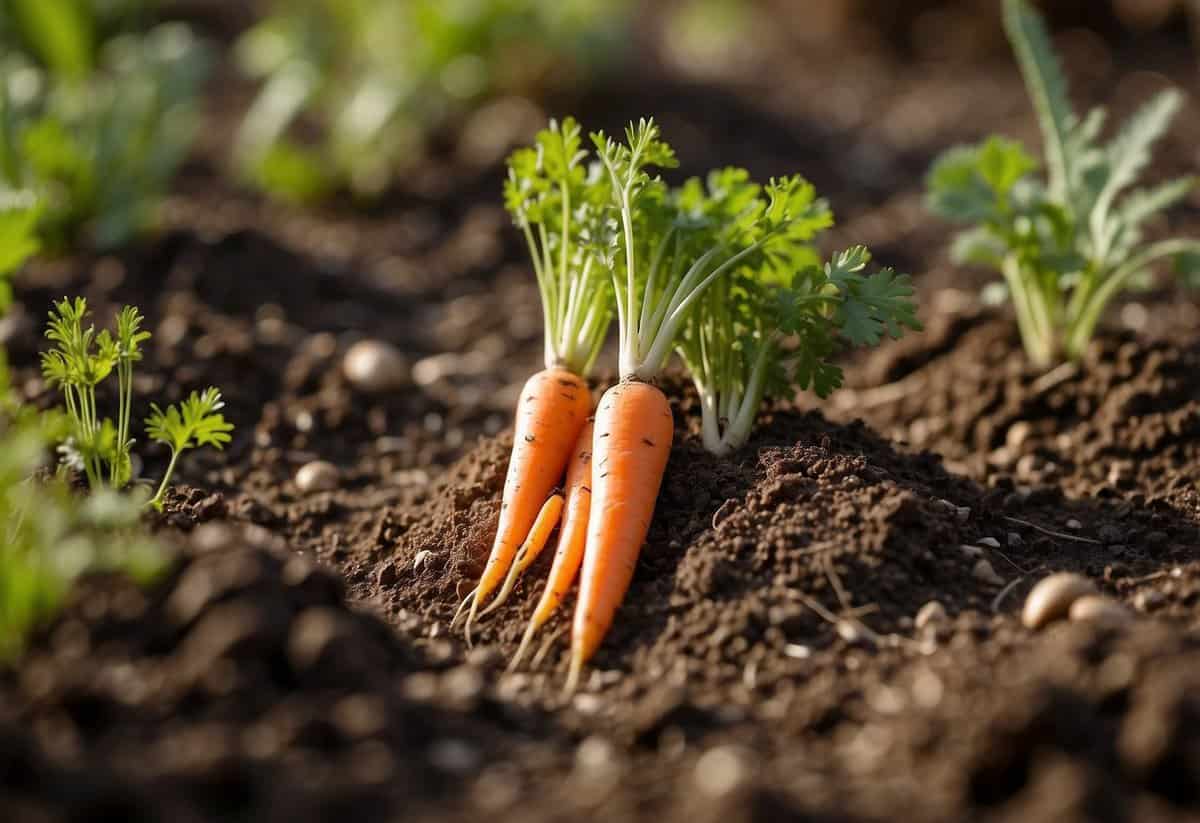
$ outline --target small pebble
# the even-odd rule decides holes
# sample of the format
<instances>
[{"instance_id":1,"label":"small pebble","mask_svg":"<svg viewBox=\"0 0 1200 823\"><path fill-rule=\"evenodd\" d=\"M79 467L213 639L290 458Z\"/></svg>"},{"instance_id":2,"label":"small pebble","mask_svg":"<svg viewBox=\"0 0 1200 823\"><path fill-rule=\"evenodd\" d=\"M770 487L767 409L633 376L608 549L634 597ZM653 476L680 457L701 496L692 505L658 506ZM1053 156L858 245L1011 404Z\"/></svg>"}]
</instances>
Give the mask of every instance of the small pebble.
<instances>
[{"instance_id":1,"label":"small pebble","mask_svg":"<svg viewBox=\"0 0 1200 823\"><path fill-rule=\"evenodd\" d=\"M939 601L929 601L920 608L915 617L914 622L915 627L919 630L924 628L930 624L944 622L948 616L945 608Z\"/></svg>"},{"instance_id":2,"label":"small pebble","mask_svg":"<svg viewBox=\"0 0 1200 823\"><path fill-rule=\"evenodd\" d=\"M784 655L789 658L794 659L806 659L810 657L812 652L810 647L805 645L790 643L784 646Z\"/></svg>"},{"instance_id":3,"label":"small pebble","mask_svg":"<svg viewBox=\"0 0 1200 823\"><path fill-rule=\"evenodd\" d=\"M431 550L425 549L419 551L414 558L413 563L413 568L414 572L418 572L426 566L428 565L434 554Z\"/></svg>"},{"instance_id":4,"label":"small pebble","mask_svg":"<svg viewBox=\"0 0 1200 823\"><path fill-rule=\"evenodd\" d=\"M1112 599L1099 595L1086 595L1072 602L1069 612L1070 620L1076 622L1091 622L1106 625L1117 626L1129 623L1132 617L1126 608Z\"/></svg>"},{"instance_id":5,"label":"small pebble","mask_svg":"<svg viewBox=\"0 0 1200 823\"><path fill-rule=\"evenodd\" d=\"M869 638L862 630L858 624L853 621L841 619L836 622L835 628L837 633L842 639L848 643L854 644L867 641Z\"/></svg>"},{"instance_id":6,"label":"small pebble","mask_svg":"<svg viewBox=\"0 0 1200 823\"><path fill-rule=\"evenodd\" d=\"M1083 528L1082 524L1078 519L1071 518L1066 521L1066 528L1068 529L1077 531Z\"/></svg>"},{"instance_id":7,"label":"small pebble","mask_svg":"<svg viewBox=\"0 0 1200 823\"><path fill-rule=\"evenodd\" d=\"M1084 596L1095 594L1095 586L1091 581L1079 574L1064 572L1059 572L1044 578L1035 585L1026 598L1022 615L1022 621L1027 628L1037 629L1051 622L1066 617L1073 602Z\"/></svg>"},{"instance_id":8,"label":"small pebble","mask_svg":"<svg viewBox=\"0 0 1200 823\"><path fill-rule=\"evenodd\" d=\"M746 779L746 767L743 757L737 748L725 745L712 748L707 751L697 760L694 771L694 779L698 789L710 797L716 798L725 796L736 790Z\"/></svg>"},{"instance_id":9,"label":"small pebble","mask_svg":"<svg viewBox=\"0 0 1200 823\"><path fill-rule=\"evenodd\" d=\"M379 393L399 389L407 383L409 375L408 364L402 353L390 344L374 340L364 340L352 345L343 358L342 369L347 379L355 388L368 393Z\"/></svg>"},{"instance_id":10,"label":"small pebble","mask_svg":"<svg viewBox=\"0 0 1200 823\"><path fill-rule=\"evenodd\" d=\"M294 481L298 489L303 492L310 492L329 491L337 488L339 481L339 472L336 466L327 461L318 460L305 463L296 473Z\"/></svg>"},{"instance_id":11,"label":"small pebble","mask_svg":"<svg viewBox=\"0 0 1200 823\"><path fill-rule=\"evenodd\" d=\"M1009 532L1006 536L1007 545L1011 548L1016 548L1022 546L1023 540L1020 534L1015 532Z\"/></svg>"},{"instance_id":12,"label":"small pebble","mask_svg":"<svg viewBox=\"0 0 1200 823\"><path fill-rule=\"evenodd\" d=\"M972 575L977 579L983 582L994 585L1003 585L1005 581L995 570L990 562L986 559L980 559L975 564L972 570Z\"/></svg>"},{"instance_id":13,"label":"small pebble","mask_svg":"<svg viewBox=\"0 0 1200 823\"><path fill-rule=\"evenodd\" d=\"M1165 602L1166 598L1161 592L1154 590L1145 590L1137 593L1134 598L1134 605L1136 609L1143 612L1152 611L1158 608Z\"/></svg>"}]
</instances>

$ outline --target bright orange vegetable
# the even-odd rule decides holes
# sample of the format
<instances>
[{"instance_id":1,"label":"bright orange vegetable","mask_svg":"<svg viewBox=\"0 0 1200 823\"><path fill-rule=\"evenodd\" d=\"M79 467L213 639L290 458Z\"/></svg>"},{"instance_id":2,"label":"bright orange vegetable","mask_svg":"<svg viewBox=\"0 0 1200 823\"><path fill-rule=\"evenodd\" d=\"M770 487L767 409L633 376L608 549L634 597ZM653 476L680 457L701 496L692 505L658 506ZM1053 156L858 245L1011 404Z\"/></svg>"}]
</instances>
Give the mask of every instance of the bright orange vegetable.
<instances>
[{"instance_id":1,"label":"bright orange vegetable","mask_svg":"<svg viewBox=\"0 0 1200 823\"><path fill-rule=\"evenodd\" d=\"M626 379L603 394L596 416L592 452L592 496L579 596L572 627L571 655L567 691L574 690L582 668L599 647L629 586L640 550L649 529L662 479L670 453L673 434L673 418L667 398L654 384Z\"/></svg>"},{"instance_id":2,"label":"bright orange vegetable","mask_svg":"<svg viewBox=\"0 0 1200 823\"><path fill-rule=\"evenodd\" d=\"M523 544L548 498L562 478L579 432L587 421L591 410L590 391L582 378L564 369L548 368L532 376L523 387L519 404L512 451L503 493L497 535L479 583L471 596L465 630L469 641L470 628L479 608L504 581L518 548Z\"/></svg>"},{"instance_id":3,"label":"bright orange vegetable","mask_svg":"<svg viewBox=\"0 0 1200 823\"><path fill-rule=\"evenodd\" d=\"M510 664L509 669L515 669L523 657L533 636L550 618L561 603L573 583L582 561L584 550L592 496L591 483L591 463L594 424L590 421L582 429L576 443L566 477L566 500L557 548L545 588L528 625L519 647Z\"/></svg>"},{"instance_id":4,"label":"bright orange vegetable","mask_svg":"<svg viewBox=\"0 0 1200 823\"><path fill-rule=\"evenodd\" d=\"M479 617L482 617L500 606L506 601L512 590L518 577L540 554L548 542L550 535L558 525L563 508L564 497L556 493L546 501L539 513L526 539L516 554L501 588L494 600L480 612Z\"/></svg>"}]
</instances>

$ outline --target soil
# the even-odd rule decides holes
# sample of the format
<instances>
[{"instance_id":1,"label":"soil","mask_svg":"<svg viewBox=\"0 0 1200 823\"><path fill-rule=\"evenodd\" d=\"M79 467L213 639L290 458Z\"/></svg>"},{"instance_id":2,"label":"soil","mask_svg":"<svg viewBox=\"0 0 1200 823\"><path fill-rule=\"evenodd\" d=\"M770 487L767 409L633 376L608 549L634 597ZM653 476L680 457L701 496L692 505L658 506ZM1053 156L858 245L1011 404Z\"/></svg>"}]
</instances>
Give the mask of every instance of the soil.
<instances>
[{"instance_id":1,"label":"soil","mask_svg":"<svg viewBox=\"0 0 1200 823\"><path fill-rule=\"evenodd\" d=\"M880 257L917 271L928 329L872 354L847 357L847 387L822 403L805 396L766 411L750 444L732 459L716 460L699 446L695 394L678 375L664 383L678 426L663 489L630 592L579 693L564 698L564 619L546 626L540 665L505 673L549 562L530 568L506 607L478 624L471 648L448 621L483 566L499 503L518 388L540 359L540 321L533 284L495 196L499 167L453 155L365 213L340 203L301 213L228 188L206 148L196 156L164 213L165 232L105 259L82 256L32 267L18 286L21 307L0 332L30 402L54 403L37 374L38 325L52 298L80 292L103 320L124 301L141 306L155 335L136 386L139 402L172 400L209 383L224 387L237 431L225 451L186 456L165 513L150 523L176 556L171 571L146 590L112 577L88 578L0 680L0 820L565 820L588 815L654 821L765 820L939 820L1196 820L1200 807L1200 307L1166 285L1126 301L1079 365L1040 374L1025 366L1010 320L968 296L984 275L949 267L942 253L948 232L919 211L920 176L937 147L997 126L1029 136L1033 127L1011 71L982 66L953 73L879 49L836 78L863 107L834 113L814 90L832 81L836 61L817 57L774 87L749 67L722 83L664 78L575 101L602 126L653 109L693 162L746 162L762 174L804 168L846 215L834 241L868 241ZM1060 622L1034 633L1019 620L1024 596L1046 573L1076 570L1129 609L1124 624ZM338 368L344 351L366 337L401 349L409 372L403 388L377 396L355 389ZM1155 175L1174 173L1194 161L1195 109L1174 133ZM1136 59L1194 86L1185 50L1143 44ZM302 491L296 469L319 458L338 467L335 490ZM1096 69L1080 83L1083 95L1099 94L1110 75ZM946 615L917 626L916 614L936 600ZM144 475L157 477L164 455L146 449ZM1176 231L1198 224L1195 204L1173 220ZM1141 86L1119 88L1117 109Z\"/></svg>"}]
</instances>

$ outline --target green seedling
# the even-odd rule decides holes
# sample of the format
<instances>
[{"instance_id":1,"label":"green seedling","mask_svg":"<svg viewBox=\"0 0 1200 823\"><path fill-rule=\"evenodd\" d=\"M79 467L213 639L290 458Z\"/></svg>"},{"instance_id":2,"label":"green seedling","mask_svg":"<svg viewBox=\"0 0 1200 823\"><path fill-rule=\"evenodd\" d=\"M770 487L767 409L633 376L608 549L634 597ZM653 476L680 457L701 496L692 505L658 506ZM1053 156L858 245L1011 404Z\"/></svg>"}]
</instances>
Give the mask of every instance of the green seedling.
<instances>
[{"instance_id":1,"label":"green seedling","mask_svg":"<svg viewBox=\"0 0 1200 823\"><path fill-rule=\"evenodd\" d=\"M797 389L811 389L823 398L842 383L841 369L829 359L844 345L877 345L885 334L898 338L906 328L919 329L909 278L886 268L867 274L870 253L861 245L839 253L823 265L812 242L818 233L833 224L832 213L810 184L797 177L769 183L764 190L752 183L744 170L728 169L712 173L704 185L692 179L674 196L679 243L698 248L739 248L751 250L727 275L716 282L689 313L677 346L700 396L703 442L708 450L720 456L736 450L746 443L765 399L790 397ZM761 215L793 215L782 231L760 237Z\"/></svg>"},{"instance_id":2,"label":"green seedling","mask_svg":"<svg viewBox=\"0 0 1200 823\"><path fill-rule=\"evenodd\" d=\"M88 313L86 300L78 298L55 303L45 336L56 345L42 355L42 373L49 384L61 390L70 424L69 435L60 445L64 464L84 474L91 489L123 489L131 480L133 440L130 431L133 397L133 367L142 357L141 346L151 335L140 327L144 319L135 307L125 306L118 315L116 336L84 322ZM150 504L158 509L180 454L187 449L208 445L219 449L229 441L233 427L219 412L223 405L219 390L210 387L200 394L193 392L180 407L168 406L165 411L152 404L152 413L146 422L148 436L172 449L169 466ZM118 411L116 421L98 414L97 388L113 374L117 375Z\"/></svg>"},{"instance_id":3,"label":"green seedling","mask_svg":"<svg viewBox=\"0 0 1200 823\"><path fill-rule=\"evenodd\" d=\"M1146 242L1145 229L1149 219L1185 199L1196 185L1192 176L1145 187L1133 187L1152 161L1154 145L1166 132L1183 99L1176 90L1166 90L1145 103L1107 143L1099 139L1107 114L1097 107L1080 119L1071 107L1065 78L1042 20L1024 0L1004 0L1004 21L1042 131L1045 177L1034 175L1040 164L1017 142L993 135L978 146L953 148L937 159L927 179L929 208L946 219L974 225L956 239L953 250L957 260L996 268L1003 274L1003 289L1012 300L1023 343L1031 362L1043 369L1062 359L1079 359L1087 347L1108 304L1123 291L1147 283L1152 266L1162 259L1173 259L1177 271L1191 280L1200 272L1200 241L1184 237Z\"/></svg>"}]
</instances>

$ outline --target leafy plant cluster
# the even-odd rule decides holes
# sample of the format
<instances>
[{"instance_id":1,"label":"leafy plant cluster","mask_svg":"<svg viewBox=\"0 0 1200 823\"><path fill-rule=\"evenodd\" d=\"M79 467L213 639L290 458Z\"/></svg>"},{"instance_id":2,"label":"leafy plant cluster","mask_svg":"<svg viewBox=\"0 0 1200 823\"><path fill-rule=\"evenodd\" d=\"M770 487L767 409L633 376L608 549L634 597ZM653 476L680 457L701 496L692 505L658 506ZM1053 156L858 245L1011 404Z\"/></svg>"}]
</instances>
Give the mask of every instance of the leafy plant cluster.
<instances>
[{"instance_id":1,"label":"leafy plant cluster","mask_svg":"<svg viewBox=\"0 0 1200 823\"><path fill-rule=\"evenodd\" d=\"M117 247L152 220L155 206L190 147L196 121L198 96L209 62L206 50L183 23L162 24L141 32L122 30L144 19L149 4L132 0L8 0L0 37L0 196L11 190L33 190L40 203L38 232L48 246L59 249L84 242L99 248Z\"/></svg>"},{"instance_id":2,"label":"leafy plant cluster","mask_svg":"<svg viewBox=\"0 0 1200 823\"><path fill-rule=\"evenodd\" d=\"M92 490L124 488L133 479L131 474L133 441L130 422L133 399L133 367L142 358L141 345L152 336L140 326L144 319L136 307L126 306L118 313L116 334L84 324L88 313L85 299L61 300L51 312L46 337L56 345L42 354L42 372L48 383L62 391L69 422L69 434L59 447L65 463L85 476ZM179 456L186 450L207 445L219 449L229 441L233 426L219 413L224 406L219 389L210 387L202 392L194 392L178 406L168 406L165 410L151 403L151 413L146 422L146 435L152 440L170 448L171 459L157 490L148 503L159 508ZM98 414L97 388L115 374L118 408L115 420Z\"/></svg>"},{"instance_id":3,"label":"leafy plant cluster","mask_svg":"<svg viewBox=\"0 0 1200 823\"><path fill-rule=\"evenodd\" d=\"M679 351L701 395L705 445L720 454L744 444L764 399L811 387L823 396L840 384L841 371L830 359L843 343L876 345L884 334L899 336L905 328L918 328L909 278L886 268L868 274L869 251L857 246L823 261L813 243L819 233L833 224L832 213L810 183L797 175L755 184L743 168L723 168L673 187L649 170L676 166L675 154L651 119L629 126L623 143L602 133L591 134L594 156L584 149L579 125L571 118L542 132L533 148L516 151L510 159L504 201L530 247L547 317L547 352L555 352L559 341L583 340L576 363L591 364L613 312L619 323L622 377L653 380L673 351ZM572 359L547 356L547 363L574 366ZM562 283L586 283L565 296ZM601 318L578 326L571 318Z\"/></svg>"},{"instance_id":4,"label":"leafy plant cluster","mask_svg":"<svg viewBox=\"0 0 1200 823\"><path fill-rule=\"evenodd\" d=\"M1183 100L1176 90L1166 90L1147 102L1107 142L1100 139L1107 115L1099 106L1080 118L1071 107L1066 80L1042 20L1024 0L1004 0L1004 22L1037 115L1043 139L1045 177L1034 176L1040 165L1016 142L994 135L977 146L951 148L936 161L927 178L930 209L948 219L974 225L958 237L953 250L957 259L1000 269L1007 293L1012 300L1024 345L1032 362L1043 367L1061 358L1081 357L1106 306L1122 291L1146 282L1152 263L1171 257L1178 271L1193 279L1200 271L1200 240L1180 238L1146 242L1145 229L1149 219L1185 199L1195 187L1195 177L1185 177L1150 186L1135 187L1151 161L1153 145L1164 135Z\"/></svg>"},{"instance_id":5,"label":"leafy plant cluster","mask_svg":"<svg viewBox=\"0 0 1200 823\"><path fill-rule=\"evenodd\" d=\"M51 472L46 460L49 447L69 434L71 424L65 415L54 411L37 411L21 405L12 387L4 353L0 347L0 662L19 652L30 629L52 615L74 579L85 572L103 569L121 570L140 580L152 578L166 563L158 546L137 526L141 505L135 497L106 489L83 499L70 487L67 471ZM27 209L0 210L0 272L9 272L18 267L36 246ZM2 304L0 316L8 307Z\"/></svg>"},{"instance_id":6,"label":"leafy plant cluster","mask_svg":"<svg viewBox=\"0 0 1200 823\"><path fill-rule=\"evenodd\" d=\"M247 72L262 81L261 91L244 120L237 141L235 164L244 178L273 194L291 200L310 200L342 185L365 197L380 192L397 172L419 161L427 135L455 113L487 97L505 93L528 93L602 67L619 44L630 3L619 0L277 0L270 15L243 36L237 51ZM315 140L301 141L295 135L307 125Z\"/></svg>"}]
</instances>

